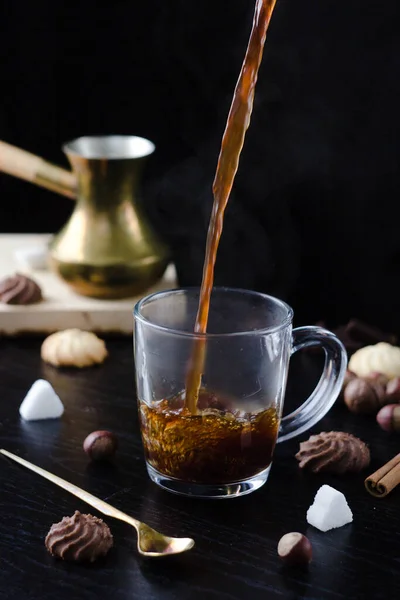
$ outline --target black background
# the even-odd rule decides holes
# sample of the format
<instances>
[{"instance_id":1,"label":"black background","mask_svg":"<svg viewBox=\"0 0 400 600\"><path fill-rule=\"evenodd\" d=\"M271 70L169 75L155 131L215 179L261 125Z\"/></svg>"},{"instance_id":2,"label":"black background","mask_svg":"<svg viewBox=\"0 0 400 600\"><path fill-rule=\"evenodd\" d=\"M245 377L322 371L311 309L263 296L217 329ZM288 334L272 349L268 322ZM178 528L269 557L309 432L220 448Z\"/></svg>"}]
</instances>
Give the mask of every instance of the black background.
<instances>
[{"instance_id":1,"label":"black background","mask_svg":"<svg viewBox=\"0 0 400 600\"><path fill-rule=\"evenodd\" d=\"M263 290L281 296L293 304L299 323L325 318L331 326L355 316L400 333L397 291L400 258L399 224L399 46L400 4L395 0L301 0L278 0L269 33L256 96L254 112L226 222L218 258L216 283ZM249 33L254 5L253 0L200 0L106 1L65 2L4 0L0 10L0 37L1 49L0 138L60 164L67 165L60 148L62 142L80 135L121 133L142 135L156 142L157 151L148 164L144 186L148 215L172 248L182 285L200 283L205 237L211 202L211 185L225 121ZM0 230L4 232L56 232L70 215L71 202L25 182L1 175L0 180Z\"/></svg>"}]
</instances>

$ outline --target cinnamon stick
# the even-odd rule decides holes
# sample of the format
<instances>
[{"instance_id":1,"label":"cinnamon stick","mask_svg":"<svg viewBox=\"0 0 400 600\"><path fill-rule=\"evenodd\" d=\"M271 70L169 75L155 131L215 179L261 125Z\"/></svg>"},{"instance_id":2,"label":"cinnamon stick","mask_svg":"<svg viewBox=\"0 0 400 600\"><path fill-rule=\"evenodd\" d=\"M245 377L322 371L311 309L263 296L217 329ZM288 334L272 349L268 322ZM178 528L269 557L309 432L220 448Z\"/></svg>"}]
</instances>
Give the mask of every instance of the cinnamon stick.
<instances>
[{"instance_id":1,"label":"cinnamon stick","mask_svg":"<svg viewBox=\"0 0 400 600\"><path fill-rule=\"evenodd\" d=\"M387 496L396 486L400 484L400 453L374 473L364 480L365 486L368 492L374 496L380 498Z\"/></svg>"}]
</instances>

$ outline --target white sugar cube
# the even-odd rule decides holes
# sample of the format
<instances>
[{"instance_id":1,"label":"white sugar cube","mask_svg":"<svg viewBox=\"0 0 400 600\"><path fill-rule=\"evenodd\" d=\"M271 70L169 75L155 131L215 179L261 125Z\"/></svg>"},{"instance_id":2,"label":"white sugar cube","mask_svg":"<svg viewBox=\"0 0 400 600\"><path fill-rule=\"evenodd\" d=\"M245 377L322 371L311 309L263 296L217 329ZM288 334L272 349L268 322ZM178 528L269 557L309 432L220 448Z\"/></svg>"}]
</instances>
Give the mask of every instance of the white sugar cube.
<instances>
[{"instance_id":1,"label":"white sugar cube","mask_svg":"<svg viewBox=\"0 0 400 600\"><path fill-rule=\"evenodd\" d=\"M40 378L31 387L22 403L21 403L19 411L22 418L27 421L32 420L52 419L61 417L64 411L64 407L60 399L49 382Z\"/></svg>"},{"instance_id":2,"label":"white sugar cube","mask_svg":"<svg viewBox=\"0 0 400 600\"><path fill-rule=\"evenodd\" d=\"M344 494L328 485L324 485L318 490L313 503L307 511L307 522L311 525L324 532L334 528L339 528L353 521L353 514L349 507Z\"/></svg>"},{"instance_id":3,"label":"white sugar cube","mask_svg":"<svg viewBox=\"0 0 400 600\"><path fill-rule=\"evenodd\" d=\"M48 250L46 246L24 246L18 248L14 251L14 255L17 262L21 267L36 270L42 270L47 269L48 254Z\"/></svg>"}]
</instances>

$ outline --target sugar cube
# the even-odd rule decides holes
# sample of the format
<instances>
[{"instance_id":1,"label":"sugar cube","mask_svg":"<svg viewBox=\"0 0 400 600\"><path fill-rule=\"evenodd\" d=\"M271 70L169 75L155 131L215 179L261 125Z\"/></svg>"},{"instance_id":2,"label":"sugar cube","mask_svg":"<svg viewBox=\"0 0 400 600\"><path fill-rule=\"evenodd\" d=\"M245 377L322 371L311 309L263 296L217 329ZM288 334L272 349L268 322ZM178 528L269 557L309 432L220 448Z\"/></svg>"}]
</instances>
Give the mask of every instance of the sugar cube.
<instances>
[{"instance_id":1,"label":"sugar cube","mask_svg":"<svg viewBox=\"0 0 400 600\"><path fill-rule=\"evenodd\" d=\"M64 407L60 399L49 382L40 378L31 387L22 403L21 403L19 411L21 416L24 420L37 420L58 418L64 413Z\"/></svg>"},{"instance_id":2,"label":"sugar cube","mask_svg":"<svg viewBox=\"0 0 400 600\"><path fill-rule=\"evenodd\" d=\"M23 268L31 269L36 270L42 270L47 269L48 254L48 250L46 246L24 246L16 249L14 253L15 258L18 264Z\"/></svg>"},{"instance_id":3,"label":"sugar cube","mask_svg":"<svg viewBox=\"0 0 400 600\"><path fill-rule=\"evenodd\" d=\"M307 522L311 525L324 532L334 528L339 528L353 521L353 514L349 507L344 494L328 485L324 485L318 490L313 503L307 511Z\"/></svg>"}]
</instances>

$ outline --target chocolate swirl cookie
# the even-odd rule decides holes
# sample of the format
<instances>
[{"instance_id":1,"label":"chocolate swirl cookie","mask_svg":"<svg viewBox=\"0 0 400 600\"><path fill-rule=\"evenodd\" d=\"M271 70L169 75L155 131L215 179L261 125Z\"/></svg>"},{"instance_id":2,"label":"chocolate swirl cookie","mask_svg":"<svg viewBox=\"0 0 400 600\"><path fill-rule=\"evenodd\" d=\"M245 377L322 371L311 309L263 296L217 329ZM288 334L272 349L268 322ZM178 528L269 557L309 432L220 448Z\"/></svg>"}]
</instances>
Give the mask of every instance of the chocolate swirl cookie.
<instances>
[{"instance_id":1,"label":"chocolate swirl cookie","mask_svg":"<svg viewBox=\"0 0 400 600\"><path fill-rule=\"evenodd\" d=\"M61 522L52 525L46 537L45 542L46 548L52 555L67 561L84 562L93 562L100 557L105 556L113 545L113 538L109 528L102 520L89 514L82 514L77 510L72 517L64 517Z\"/></svg>"},{"instance_id":2,"label":"chocolate swirl cookie","mask_svg":"<svg viewBox=\"0 0 400 600\"><path fill-rule=\"evenodd\" d=\"M370 453L368 448L363 441L348 433L331 431L312 436L306 441L301 443L299 452L296 455L300 468L305 468L310 470L315 473L326 472L341 474L352 472L359 472L368 466L370 462Z\"/></svg>"},{"instance_id":3,"label":"chocolate swirl cookie","mask_svg":"<svg viewBox=\"0 0 400 600\"><path fill-rule=\"evenodd\" d=\"M13 276L8 277L0 281L0 301L6 304L17 305L26 305L40 302L43 298L41 289L37 283L28 277L17 273Z\"/></svg>"}]
</instances>

